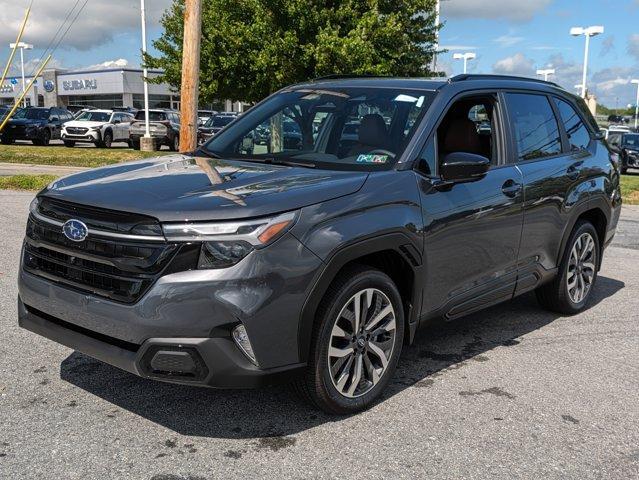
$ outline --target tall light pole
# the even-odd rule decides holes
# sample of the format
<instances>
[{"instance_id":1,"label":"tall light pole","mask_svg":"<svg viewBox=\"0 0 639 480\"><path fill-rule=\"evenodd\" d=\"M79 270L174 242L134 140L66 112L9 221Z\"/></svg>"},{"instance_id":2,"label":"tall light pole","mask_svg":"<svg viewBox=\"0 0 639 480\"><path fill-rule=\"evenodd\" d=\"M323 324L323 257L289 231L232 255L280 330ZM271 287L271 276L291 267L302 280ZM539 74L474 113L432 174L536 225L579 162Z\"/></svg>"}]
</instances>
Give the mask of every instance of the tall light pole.
<instances>
[{"instance_id":1,"label":"tall light pole","mask_svg":"<svg viewBox=\"0 0 639 480\"><path fill-rule=\"evenodd\" d=\"M20 49L21 68L22 84L22 92L25 92L26 84L25 80L24 61L24 50L29 50L33 49L33 45L25 43L21 41L17 43L12 43L9 45L11 49L18 48ZM26 107L27 105L26 98L26 94L23 100L23 106Z\"/></svg>"},{"instance_id":2,"label":"tall light pole","mask_svg":"<svg viewBox=\"0 0 639 480\"><path fill-rule=\"evenodd\" d=\"M639 106L639 79L632 79L631 82L632 84L636 84L637 86L636 98L635 107L635 111L634 126L635 130L636 130L638 126Z\"/></svg>"},{"instance_id":3,"label":"tall light pole","mask_svg":"<svg viewBox=\"0 0 639 480\"><path fill-rule=\"evenodd\" d=\"M604 33L604 26L590 26L588 27L574 27L570 29L570 35L577 36L584 35L586 39L585 42L584 61L583 65L582 86L581 96L585 99L586 93L586 82L588 61L589 45L590 37L591 37Z\"/></svg>"},{"instance_id":4,"label":"tall light pole","mask_svg":"<svg viewBox=\"0 0 639 480\"><path fill-rule=\"evenodd\" d=\"M436 70L437 64L437 51L439 47L439 35L440 13L440 0L436 0L435 11L435 38L433 58L432 66L432 70L433 74Z\"/></svg>"},{"instance_id":5,"label":"tall light pole","mask_svg":"<svg viewBox=\"0 0 639 480\"><path fill-rule=\"evenodd\" d=\"M463 60L463 73L466 74L467 72L467 64L468 60L471 60L476 58L476 54L472 52L467 52L465 53L457 53L453 54L453 59L458 60Z\"/></svg>"},{"instance_id":6,"label":"tall light pole","mask_svg":"<svg viewBox=\"0 0 639 480\"><path fill-rule=\"evenodd\" d=\"M536 72L537 75L540 75L544 77L544 81L548 81L548 77L555 74L555 69L538 69Z\"/></svg>"},{"instance_id":7,"label":"tall light pole","mask_svg":"<svg viewBox=\"0 0 639 480\"><path fill-rule=\"evenodd\" d=\"M148 70L143 58L143 87L144 100L145 122L145 134L141 143L141 150L154 150L154 146L150 136L149 115L149 106L148 79ZM141 0L141 18L142 40L142 52L144 57L147 51L146 36L145 0Z\"/></svg>"}]
</instances>

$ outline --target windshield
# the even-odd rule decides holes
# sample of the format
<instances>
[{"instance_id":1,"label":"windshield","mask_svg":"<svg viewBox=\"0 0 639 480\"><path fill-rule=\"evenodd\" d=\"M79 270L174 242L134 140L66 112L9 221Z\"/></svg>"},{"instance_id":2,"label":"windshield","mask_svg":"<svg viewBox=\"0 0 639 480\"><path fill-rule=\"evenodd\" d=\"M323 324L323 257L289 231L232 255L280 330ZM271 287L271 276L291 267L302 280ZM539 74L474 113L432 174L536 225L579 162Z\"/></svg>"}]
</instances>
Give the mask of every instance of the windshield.
<instances>
[{"instance_id":1,"label":"windshield","mask_svg":"<svg viewBox=\"0 0 639 480\"><path fill-rule=\"evenodd\" d=\"M227 125L236 118L235 117L229 116L212 116L214 117L210 117L205 126L208 127L222 127Z\"/></svg>"},{"instance_id":2,"label":"windshield","mask_svg":"<svg viewBox=\"0 0 639 480\"><path fill-rule=\"evenodd\" d=\"M106 112L88 111L80 114L75 120L82 121L106 122L109 121L111 114Z\"/></svg>"},{"instance_id":3,"label":"windshield","mask_svg":"<svg viewBox=\"0 0 639 480\"><path fill-rule=\"evenodd\" d=\"M26 108L19 110L15 113L13 118L25 119L38 120L44 120L48 119L49 115L49 110L45 109L34 109Z\"/></svg>"},{"instance_id":4,"label":"windshield","mask_svg":"<svg viewBox=\"0 0 639 480\"><path fill-rule=\"evenodd\" d=\"M622 144L624 146L638 148L639 148L639 134L625 134L623 135Z\"/></svg>"},{"instance_id":5,"label":"windshield","mask_svg":"<svg viewBox=\"0 0 639 480\"><path fill-rule=\"evenodd\" d=\"M286 91L274 95L258 106L248 111L233 124L205 144L202 149L216 156L262 161L288 161L330 169L369 170L390 168L399 157L414 134L422 117L434 98L436 92L380 88L347 87L324 89L318 87Z\"/></svg>"},{"instance_id":6,"label":"windshield","mask_svg":"<svg viewBox=\"0 0 639 480\"><path fill-rule=\"evenodd\" d=\"M157 122L166 121L167 117L165 112L159 112L149 111L149 121L153 122ZM136 113L135 118L137 120L145 120L145 112L142 110Z\"/></svg>"}]
</instances>

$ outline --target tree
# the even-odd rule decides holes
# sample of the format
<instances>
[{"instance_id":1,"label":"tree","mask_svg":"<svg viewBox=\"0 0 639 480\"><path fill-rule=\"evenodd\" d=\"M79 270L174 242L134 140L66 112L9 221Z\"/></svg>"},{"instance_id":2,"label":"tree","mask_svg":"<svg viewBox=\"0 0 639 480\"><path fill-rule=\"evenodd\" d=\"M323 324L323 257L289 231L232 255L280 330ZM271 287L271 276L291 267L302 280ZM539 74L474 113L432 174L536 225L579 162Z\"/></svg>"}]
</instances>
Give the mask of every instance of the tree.
<instances>
[{"instance_id":1,"label":"tree","mask_svg":"<svg viewBox=\"0 0 639 480\"><path fill-rule=\"evenodd\" d=\"M429 76L436 34L434 0L203 0L200 90L200 97L203 103L222 98L255 102L286 85L330 74L357 74L411 76ZM145 61L148 67L163 69L165 73L154 81L167 83L180 89L183 24L183 0L174 0L173 4L164 14L161 21L165 33L153 43L159 56L146 55Z\"/></svg>"}]
</instances>

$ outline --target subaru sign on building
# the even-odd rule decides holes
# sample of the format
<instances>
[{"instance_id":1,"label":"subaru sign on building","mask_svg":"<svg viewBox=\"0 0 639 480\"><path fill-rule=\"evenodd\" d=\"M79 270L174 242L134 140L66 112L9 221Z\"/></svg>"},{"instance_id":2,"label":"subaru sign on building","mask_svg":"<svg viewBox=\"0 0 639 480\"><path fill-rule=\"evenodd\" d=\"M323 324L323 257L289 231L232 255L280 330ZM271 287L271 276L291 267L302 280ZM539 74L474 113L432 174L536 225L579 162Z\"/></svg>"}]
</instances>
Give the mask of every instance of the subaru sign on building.
<instances>
[{"instance_id":1,"label":"subaru sign on building","mask_svg":"<svg viewBox=\"0 0 639 480\"><path fill-rule=\"evenodd\" d=\"M37 83L27 94L27 104L46 106L88 105L99 108L111 108L117 106L126 106L136 108L143 108L143 87L142 70L125 68L107 68L100 70L88 70L70 71L58 69L47 69ZM157 84L149 83L149 99L151 108L179 108L179 94L167 84ZM0 88L0 104L9 104L14 102L16 97L21 91L17 88L6 88ZM149 71L149 78L157 77L162 72L156 71Z\"/></svg>"}]
</instances>

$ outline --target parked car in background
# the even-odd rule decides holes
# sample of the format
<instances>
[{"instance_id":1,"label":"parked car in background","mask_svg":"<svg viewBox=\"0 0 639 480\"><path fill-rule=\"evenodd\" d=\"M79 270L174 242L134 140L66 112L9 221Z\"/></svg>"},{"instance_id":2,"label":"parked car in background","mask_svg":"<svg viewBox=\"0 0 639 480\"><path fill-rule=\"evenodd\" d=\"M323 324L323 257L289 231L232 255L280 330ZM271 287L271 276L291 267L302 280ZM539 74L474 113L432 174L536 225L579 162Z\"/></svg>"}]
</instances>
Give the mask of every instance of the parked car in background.
<instances>
[{"instance_id":1,"label":"parked car in background","mask_svg":"<svg viewBox=\"0 0 639 480\"><path fill-rule=\"evenodd\" d=\"M54 107L49 108L35 107L28 107L18 110L8 122L1 134L1 142L4 144L10 144L17 140L30 140L35 145L48 145L51 139L60 139L62 127L64 123L73 119L72 113L65 109Z\"/></svg>"},{"instance_id":2,"label":"parked car in background","mask_svg":"<svg viewBox=\"0 0 639 480\"><path fill-rule=\"evenodd\" d=\"M9 113L11 108L10 106L0 105L0 121L4 120L4 117Z\"/></svg>"},{"instance_id":3,"label":"parked car in background","mask_svg":"<svg viewBox=\"0 0 639 480\"><path fill-rule=\"evenodd\" d=\"M621 172L625 174L628 168L639 168L639 133L623 133L619 142L618 147L620 151L620 156L622 165Z\"/></svg>"},{"instance_id":4,"label":"parked car in background","mask_svg":"<svg viewBox=\"0 0 639 480\"><path fill-rule=\"evenodd\" d=\"M128 113L134 116L138 111L136 108L127 106L117 106L112 108L113 111L122 112Z\"/></svg>"},{"instance_id":5,"label":"parked car in background","mask_svg":"<svg viewBox=\"0 0 639 480\"><path fill-rule=\"evenodd\" d=\"M201 144L205 142L238 117L238 115L236 114L223 113L225 114L216 114L209 118L206 123L198 128L198 143Z\"/></svg>"},{"instance_id":6,"label":"parked car in background","mask_svg":"<svg viewBox=\"0 0 639 480\"><path fill-rule=\"evenodd\" d=\"M31 203L18 278L18 325L144 378L196 386L239 388L293 381L305 399L332 414L351 414L375 404L391 382L404 345L412 342L418 328L440 320L450 321L534 290L540 305L561 315L577 314L612 291L606 287L594 292L602 259L613 238L621 209L619 164L609 150L584 100L550 83L533 79L490 75L460 75L451 79L351 78L317 80L283 89L260 103L208 141L191 156L175 155L103 168L64 177L41 191ZM279 142L271 152L246 140L256 128L269 123L280 131L293 110L304 141ZM345 122L359 123L356 142L342 151L341 138ZM469 115L474 110L485 112L478 121ZM317 133L309 127L322 117Z\"/></svg>"},{"instance_id":7,"label":"parked car in background","mask_svg":"<svg viewBox=\"0 0 639 480\"><path fill-rule=\"evenodd\" d=\"M125 112L116 112L112 110L96 110L83 112L73 120L64 124L62 130L61 137L66 147L73 147L77 143L92 143L98 147L106 148L110 148L113 142L124 142L129 143L129 129L134 117L130 114Z\"/></svg>"},{"instance_id":8,"label":"parked car in background","mask_svg":"<svg viewBox=\"0 0 639 480\"><path fill-rule=\"evenodd\" d=\"M210 117L218 113L217 111L213 110L198 110L198 123L199 125L203 125L207 122Z\"/></svg>"},{"instance_id":9,"label":"parked car in background","mask_svg":"<svg viewBox=\"0 0 639 480\"><path fill-rule=\"evenodd\" d=\"M149 119L150 135L153 138L158 149L163 145L167 145L171 151L179 151L180 116L178 112L166 109L149 109ZM139 110L135 115L134 121L131 123L129 136L132 147L137 150L140 149L140 138L145 135L145 110Z\"/></svg>"},{"instance_id":10,"label":"parked car in background","mask_svg":"<svg viewBox=\"0 0 639 480\"><path fill-rule=\"evenodd\" d=\"M608 122L611 124L619 124L626 123L624 117L620 115L616 114L612 114L608 116Z\"/></svg>"}]
</instances>

